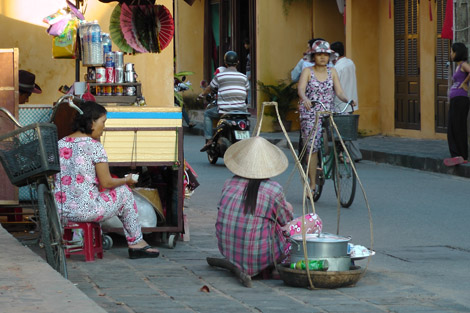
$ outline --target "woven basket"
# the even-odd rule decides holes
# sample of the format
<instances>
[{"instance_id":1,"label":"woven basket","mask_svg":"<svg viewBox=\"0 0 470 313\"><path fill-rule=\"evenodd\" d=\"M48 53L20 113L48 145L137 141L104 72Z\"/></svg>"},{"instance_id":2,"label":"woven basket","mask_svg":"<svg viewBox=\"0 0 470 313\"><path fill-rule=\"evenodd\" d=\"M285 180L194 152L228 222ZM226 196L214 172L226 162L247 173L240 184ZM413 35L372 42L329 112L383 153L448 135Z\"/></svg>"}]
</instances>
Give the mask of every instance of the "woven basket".
<instances>
[{"instance_id":1,"label":"woven basket","mask_svg":"<svg viewBox=\"0 0 470 313\"><path fill-rule=\"evenodd\" d=\"M57 144L57 129L54 124L46 123L35 123L0 136L0 160L11 183L19 187L26 185L30 183L40 176L54 174L60 171L59 160L59 156Z\"/></svg>"},{"instance_id":2,"label":"woven basket","mask_svg":"<svg viewBox=\"0 0 470 313\"><path fill-rule=\"evenodd\" d=\"M310 277L315 288L322 288L331 289L343 287L352 286L358 282L365 270L358 266L351 266L349 271L310 271ZM306 270L291 269L278 264L277 268L281 278L287 285L295 287L310 287L310 286Z\"/></svg>"},{"instance_id":3,"label":"woven basket","mask_svg":"<svg viewBox=\"0 0 470 313\"><path fill-rule=\"evenodd\" d=\"M357 140L358 130L359 115L354 115L334 115L333 118L336 125L343 140ZM338 137L335 131L335 140L338 140Z\"/></svg>"}]
</instances>

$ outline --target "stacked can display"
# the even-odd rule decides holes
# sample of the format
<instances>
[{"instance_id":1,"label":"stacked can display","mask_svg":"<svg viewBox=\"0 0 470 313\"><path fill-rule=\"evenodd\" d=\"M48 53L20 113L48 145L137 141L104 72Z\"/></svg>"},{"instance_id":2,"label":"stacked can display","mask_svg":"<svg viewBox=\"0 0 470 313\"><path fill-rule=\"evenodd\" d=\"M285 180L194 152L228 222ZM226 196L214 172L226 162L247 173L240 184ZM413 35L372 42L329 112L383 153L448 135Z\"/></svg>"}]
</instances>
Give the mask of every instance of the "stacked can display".
<instances>
[{"instance_id":1,"label":"stacked can display","mask_svg":"<svg viewBox=\"0 0 470 313\"><path fill-rule=\"evenodd\" d=\"M115 52L115 67L114 71L115 79L115 83L117 84L114 88L114 94L117 95L123 95L123 87L122 83L124 83L124 61L123 56L124 58L123 52Z\"/></svg>"},{"instance_id":2,"label":"stacked can display","mask_svg":"<svg viewBox=\"0 0 470 313\"><path fill-rule=\"evenodd\" d=\"M115 81L115 70L114 72L115 64L115 53L111 51L106 53L105 58L105 70L106 76L105 74L106 79L106 83L114 83ZM108 96L113 95L113 87L111 86L105 86L104 88L103 95L104 95Z\"/></svg>"}]
</instances>

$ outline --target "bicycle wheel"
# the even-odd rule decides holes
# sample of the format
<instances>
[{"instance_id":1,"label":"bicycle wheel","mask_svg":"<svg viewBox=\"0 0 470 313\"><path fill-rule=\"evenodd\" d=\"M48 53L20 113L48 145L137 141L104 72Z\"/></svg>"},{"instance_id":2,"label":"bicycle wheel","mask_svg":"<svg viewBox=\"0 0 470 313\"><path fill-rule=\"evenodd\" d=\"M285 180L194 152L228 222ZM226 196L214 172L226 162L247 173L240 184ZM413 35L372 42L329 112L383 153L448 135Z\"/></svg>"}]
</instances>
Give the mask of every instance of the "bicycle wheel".
<instances>
[{"instance_id":1,"label":"bicycle wheel","mask_svg":"<svg viewBox=\"0 0 470 313\"><path fill-rule=\"evenodd\" d=\"M45 251L47 263L53 268L67 278L66 260L62 242L63 244L63 230L61 226L53 196L47 185L44 182L38 185L38 208L40 221L41 237L42 244Z\"/></svg>"},{"instance_id":2,"label":"bicycle wheel","mask_svg":"<svg viewBox=\"0 0 470 313\"><path fill-rule=\"evenodd\" d=\"M353 162L348 160L347 156L343 153L342 158L338 157L338 167L333 166L333 176L335 192L337 197L340 193L340 202L341 206L345 208L349 208L352 204L354 200L355 196L356 188L356 177L354 173L351 164L348 162Z\"/></svg>"}]
</instances>

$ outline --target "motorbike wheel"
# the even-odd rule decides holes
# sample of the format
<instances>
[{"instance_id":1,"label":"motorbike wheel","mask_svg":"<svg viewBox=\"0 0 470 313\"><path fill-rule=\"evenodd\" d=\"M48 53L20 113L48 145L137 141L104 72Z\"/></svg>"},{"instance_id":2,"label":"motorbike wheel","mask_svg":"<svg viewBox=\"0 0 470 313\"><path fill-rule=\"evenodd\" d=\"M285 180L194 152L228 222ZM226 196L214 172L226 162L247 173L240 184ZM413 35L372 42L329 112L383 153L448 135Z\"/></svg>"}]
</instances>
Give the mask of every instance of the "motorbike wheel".
<instances>
[{"instance_id":1,"label":"motorbike wheel","mask_svg":"<svg viewBox=\"0 0 470 313\"><path fill-rule=\"evenodd\" d=\"M208 160L210 164L216 164L218 159L218 155L214 155L214 152L210 151L208 151L207 154Z\"/></svg>"},{"instance_id":2,"label":"motorbike wheel","mask_svg":"<svg viewBox=\"0 0 470 313\"><path fill-rule=\"evenodd\" d=\"M226 150L230 147L231 143L229 139L224 137L221 137L218 141L218 143L220 151L219 155L224 156Z\"/></svg>"}]
</instances>

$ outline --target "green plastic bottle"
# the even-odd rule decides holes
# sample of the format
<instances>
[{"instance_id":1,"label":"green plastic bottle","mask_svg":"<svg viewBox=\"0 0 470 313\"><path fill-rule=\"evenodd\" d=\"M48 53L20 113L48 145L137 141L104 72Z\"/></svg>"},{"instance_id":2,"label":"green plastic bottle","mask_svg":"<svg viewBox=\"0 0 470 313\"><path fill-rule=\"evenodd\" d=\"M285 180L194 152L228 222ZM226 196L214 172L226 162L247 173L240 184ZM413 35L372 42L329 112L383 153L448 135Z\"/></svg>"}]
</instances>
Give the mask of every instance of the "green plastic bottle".
<instances>
[{"instance_id":1,"label":"green plastic bottle","mask_svg":"<svg viewBox=\"0 0 470 313\"><path fill-rule=\"evenodd\" d=\"M326 271L328 268L328 261L326 260L308 260L308 264L310 272L311 271ZM305 261L301 260L295 263L291 263L290 268L293 269L306 270Z\"/></svg>"}]
</instances>

